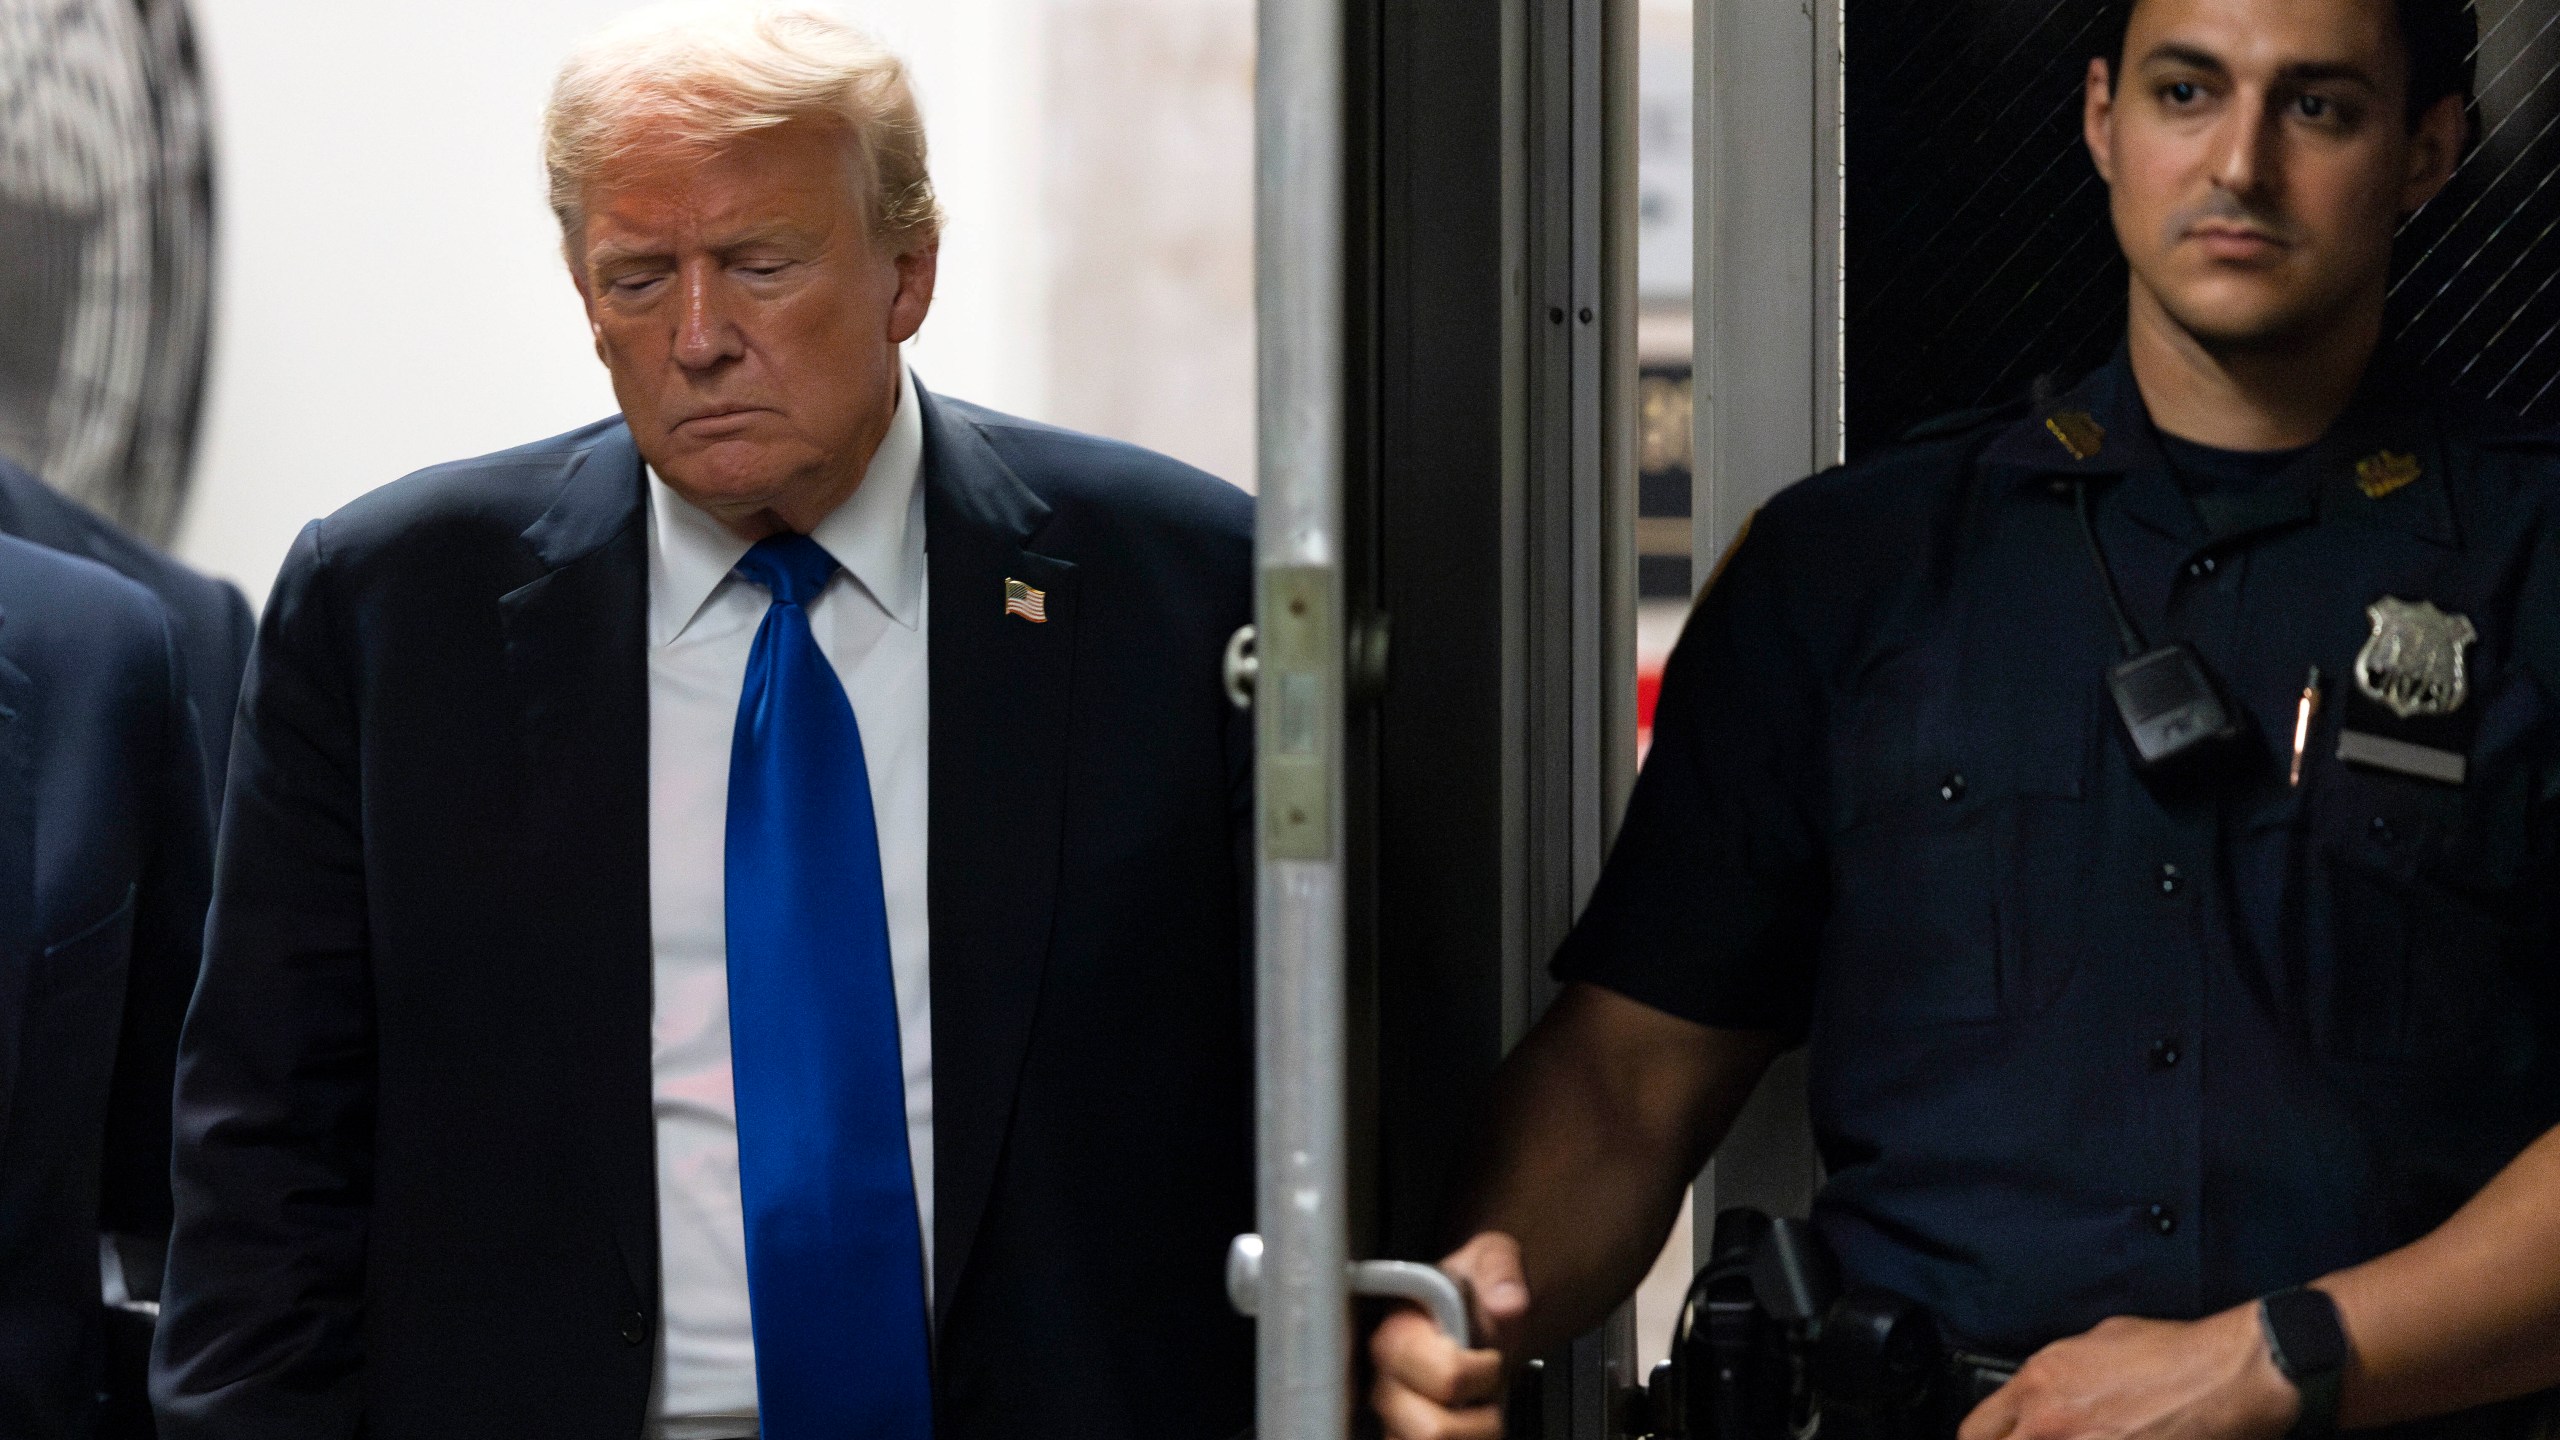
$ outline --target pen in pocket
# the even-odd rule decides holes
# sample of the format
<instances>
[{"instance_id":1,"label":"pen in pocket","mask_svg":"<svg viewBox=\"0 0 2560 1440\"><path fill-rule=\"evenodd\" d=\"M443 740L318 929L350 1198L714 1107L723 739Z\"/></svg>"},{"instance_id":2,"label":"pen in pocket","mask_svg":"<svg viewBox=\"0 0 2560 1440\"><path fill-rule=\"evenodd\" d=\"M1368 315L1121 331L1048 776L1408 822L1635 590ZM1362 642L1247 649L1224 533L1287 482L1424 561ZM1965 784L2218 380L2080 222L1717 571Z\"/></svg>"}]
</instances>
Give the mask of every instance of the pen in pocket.
<instances>
[{"instance_id":1,"label":"pen in pocket","mask_svg":"<svg viewBox=\"0 0 2560 1440\"><path fill-rule=\"evenodd\" d=\"M2310 667L2304 688L2298 700L2290 762L2289 785L2296 788L2301 784L2305 757L2312 721L2319 705L2321 674L2319 668L2315 665Z\"/></svg>"}]
</instances>

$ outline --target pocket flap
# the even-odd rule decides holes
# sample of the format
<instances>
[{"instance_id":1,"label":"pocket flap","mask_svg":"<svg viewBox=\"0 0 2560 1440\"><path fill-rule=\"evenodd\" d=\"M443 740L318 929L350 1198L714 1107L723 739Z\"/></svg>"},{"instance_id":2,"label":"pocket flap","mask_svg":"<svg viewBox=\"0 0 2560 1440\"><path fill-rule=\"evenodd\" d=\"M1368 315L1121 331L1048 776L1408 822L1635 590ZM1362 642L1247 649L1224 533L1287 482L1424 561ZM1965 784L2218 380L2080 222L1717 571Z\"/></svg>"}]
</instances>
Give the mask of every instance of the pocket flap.
<instances>
[{"instance_id":1,"label":"pocket flap","mask_svg":"<svg viewBox=\"0 0 2560 1440\"><path fill-rule=\"evenodd\" d=\"M72 934L45 947L35 975L34 990L38 996L67 988L88 979L122 976L130 949L138 887L128 884L119 903L103 917L79 927Z\"/></svg>"}]
</instances>

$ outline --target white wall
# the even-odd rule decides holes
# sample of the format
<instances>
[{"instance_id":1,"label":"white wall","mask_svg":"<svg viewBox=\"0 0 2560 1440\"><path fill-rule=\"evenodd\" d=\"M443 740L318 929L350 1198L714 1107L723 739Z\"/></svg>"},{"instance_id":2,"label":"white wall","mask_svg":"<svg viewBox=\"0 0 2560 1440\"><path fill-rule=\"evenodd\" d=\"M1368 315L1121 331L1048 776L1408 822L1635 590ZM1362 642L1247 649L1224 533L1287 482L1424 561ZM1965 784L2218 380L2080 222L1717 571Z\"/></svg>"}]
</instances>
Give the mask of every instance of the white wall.
<instances>
[{"instance_id":1,"label":"white wall","mask_svg":"<svg viewBox=\"0 0 2560 1440\"><path fill-rule=\"evenodd\" d=\"M1158 449L1248 487L1254 482L1253 98L1254 0L1045 0L1048 15L1047 186L1051 420Z\"/></svg>"},{"instance_id":2,"label":"white wall","mask_svg":"<svg viewBox=\"0 0 2560 1440\"><path fill-rule=\"evenodd\" d=\"M610 386L591 350L540 189L537 118L553 69L575 40L632 6L627 0L193 0L216 110L220 223L215 343L203 453L178 547L188 560L261 596L302 524L410 470L555 434L611 412ZM936 310L911 357L928 384L1034 416L1047 412L1047 264L1040 239L1041 0L838 0L912 61L933 143L935 171L951 215Z\"/></svg>"}]
</instances>

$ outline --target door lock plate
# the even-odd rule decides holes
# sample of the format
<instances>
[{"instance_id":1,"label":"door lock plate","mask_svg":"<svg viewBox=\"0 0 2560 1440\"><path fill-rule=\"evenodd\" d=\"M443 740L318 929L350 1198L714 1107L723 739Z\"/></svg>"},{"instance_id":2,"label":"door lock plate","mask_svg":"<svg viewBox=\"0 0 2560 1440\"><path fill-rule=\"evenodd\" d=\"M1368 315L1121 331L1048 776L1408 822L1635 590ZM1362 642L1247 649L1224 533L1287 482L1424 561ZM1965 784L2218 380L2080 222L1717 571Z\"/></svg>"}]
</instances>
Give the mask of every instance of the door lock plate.
<instances>
[{"instance_id":1,"label":"door lock plate","mask_svg":"<svg viewBox=\"0 0 2560 1440\"><path fill-rule=\"evenodd\" d=\"M1263 570L1262 613L1256 640L1260 803L1266 859L1325 861L1333 857L1333 793L1341 724L1338 694L1341 648L1329 568L1278 565Z\"/></svg>"}]
</instances>

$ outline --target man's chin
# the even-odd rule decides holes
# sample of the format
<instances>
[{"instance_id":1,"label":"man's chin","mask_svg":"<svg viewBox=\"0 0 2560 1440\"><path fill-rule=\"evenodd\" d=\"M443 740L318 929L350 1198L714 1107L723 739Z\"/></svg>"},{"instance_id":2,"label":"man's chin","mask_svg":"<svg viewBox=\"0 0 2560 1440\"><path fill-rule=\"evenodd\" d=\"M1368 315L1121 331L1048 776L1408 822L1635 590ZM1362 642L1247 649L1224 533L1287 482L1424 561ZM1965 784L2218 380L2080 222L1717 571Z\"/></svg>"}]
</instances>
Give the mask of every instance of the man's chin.
<instances>
[{"instance_id":1,"label":"man's chin","mask_svg":"<svg viewBox=\"0 0 2560 1440\"><path fill-rule=\"evenodd\" d=\"M2302 307L2274 302L2224 303L2165 303L2163 309L2178 327L2208 350L2221 354L2258 354L2281 353L2297 348L2323 328L2315 315L2306 314Z\"/></svg>"},{"instance_id":2,"label":"man's chin","mask_svg":"<svg viewBox=\"0 0 2560 1440\"><path fill-rule=\"evenodd\" d=\"M707 455L697 450L686 450L649 461L659 478L682 499L715 516L751 515L767 508L787 489L790 472L780 467L735 463L742 457Z\"/></svg>"},{"instance_id":3,"label":"man's chin","mask_svg":"<svg viewBox=\"0 0 2560 1440\"><path fill-rule=\"evenodd\" d=\"M686 427L679 427L642 447L644 455L663 478L706 493L740 493L774 489L810 463L808 455L788 453L768 437L724 436L714 438L695 435Z\"/></svg>"}]
</instances>

